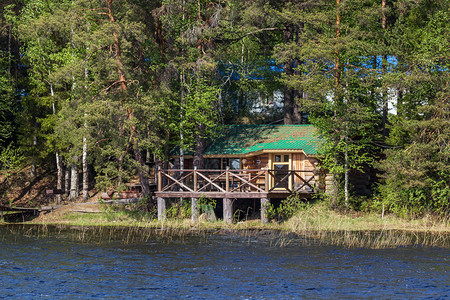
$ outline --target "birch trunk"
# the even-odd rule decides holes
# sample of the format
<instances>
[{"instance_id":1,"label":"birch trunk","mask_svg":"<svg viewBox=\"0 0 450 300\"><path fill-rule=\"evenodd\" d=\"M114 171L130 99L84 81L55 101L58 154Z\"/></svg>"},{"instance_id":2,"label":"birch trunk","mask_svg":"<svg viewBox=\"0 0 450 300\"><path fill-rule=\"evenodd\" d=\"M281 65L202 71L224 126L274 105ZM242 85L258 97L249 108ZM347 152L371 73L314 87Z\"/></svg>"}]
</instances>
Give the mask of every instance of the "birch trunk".
<instances>
[{"instance_id":1,"label":"birch trunk","mask_svg":"<svg viewBox=\"0 0 450 300\"><path fill-rule=\"evenodd\" d=\"M344 174L344 189L345 205L348 209L349 203L349 195L348 191L349 181L349 177L348 158L348 151L346 148L344 155L345 155Z\"/></svg>"},{"instance_id":2,"label":"birch trunk","mask_svg":"<svg viewBox=\"0 0 450 300\"><path fill-rule=\"evenodd\" d=\"M183 150L184 144L183 125L183 121L184 115L183 115L184 95L184 82L185 84L184 70L182 70L182 72L180 76L181 86L181 91L180 98L181 103L180 108L181 106L180 113L180 169L183 170L184 168L184 148Z\"/></svg>"},{"instance_id":3,"label":"birch trunk","mask_svg":"<svg viewBox=\"0 0 450 300\"><path fill-rule=\"evenodd\" d=\"M87 130L86 130L84 134L83 141L82 161L83 181L82 193L83 195L83 202L87 202L89 197L88 190L89 192L89 181L88 183L89 177L88 169L87 156L88 152L87 145L87 140L86 136L87 134ZM88 75L88 70L85 66L84 73L85 79L87 79ZM84 124L84 128L87 129L87 123L86 120L87 115L85 112L84 117L85 119ZM83 88L87 89L87 85Z\"/></svg>"},{"instance_id":4,"label":"birch trunk","mask_svg":"<svg viewBox=\"0 0 450 300\"><path fill-rule=\"evenodd\" d=\"M55 157L56 161L57 173L57 183L56 188L62 191L63 174L61 158L59 152L59 150L56 150ZM53 84L49 81L50 91L51 96L53 99L54 95ZM58 194L56 196L56 201L59 205L62 201L62 195ZM53 102L52 105L52 109L53 115L56 115L56 111L55 102Z\"/></svg>"},{"instance_id":5,"label":"birch trunk","mask_svg":"<svg viewBox=\"0 0 450 300\"><path fill-rule=\"evenodd\" d=\"M180 158L180 170L185 170L184 169L184 161L185 163L184 151L183 147L184 147L183 123L183 119L184 117L183 113L184 97L184 85L185 81L184 74L184 69L183 69L180 76L181 87L180 102L181 100L180 111L180 152L179 150ZM184 204L183 203L183 199L184 198L180 197L180 205ZM183 171L181 171L180 174L180 179L183 175Z\"/></svg>"},{"instance_id":6,"label":"birch trunk","mask_svg":"<svg viewBox=\"0 0 450 300\"><path fill-rule=\"evenodd\" d=\"M57 184L56 188L60 190L62 190L63 176L62 164L61 159L59 153L59 151L56 151L55 157L56 157L57 176ZM56 197L56 201L59 205L62 201L62 196L61 194L57 194Z\"/></svg>"},{"instance_id":7,"label":"birch trunk","mask_svg":"<svg viewBox=\"0 0 450 300\"><path fill-rule=\"evenodd\" d=\"M83 181L82 193L83 195L83 202L87 202L89 197L88 192L88 173L87 154L87 141L86 137L83 137L83 146L82 161Z\"/></svg>"},{"instance_id":8,"label":"birch trunk","mask_svg":"<svg viewBox=\"0 0 450 300\"><path fill-rule=\"evenodd\" d=\"M65 172L65 182L64 186L65 190L65 195L68 196L70 191L70 168L67 166L66 165Z\"/></svg>"},{"instance_id":9,"label":"birch trunk","mask_svg":"<svg viewBox=\"0 0 450 300\"><path fill-rule=\"evenodd\" d=\"M79 177L78 166L76 165L76 161L78 160L75 156L74 158L74 162L71 167L71 174L70 187L70 191L69 200L73 201L77 199L79 195Z\"/></svg>"},{"instance_id":10,"label":"birch trunk","mask_svg":"<svg viewBox=\"0 0 450 300\"><path fill-rule=\"evenodd\" d=\"M36 161L33 154L33 156L30 169L30 175L31 179L35 179L36 175ZM33 148L35 149L37 145L37 137L35 133L33 136L33 140L32 145L33 143Z\"/></svg>"}]
</instances>

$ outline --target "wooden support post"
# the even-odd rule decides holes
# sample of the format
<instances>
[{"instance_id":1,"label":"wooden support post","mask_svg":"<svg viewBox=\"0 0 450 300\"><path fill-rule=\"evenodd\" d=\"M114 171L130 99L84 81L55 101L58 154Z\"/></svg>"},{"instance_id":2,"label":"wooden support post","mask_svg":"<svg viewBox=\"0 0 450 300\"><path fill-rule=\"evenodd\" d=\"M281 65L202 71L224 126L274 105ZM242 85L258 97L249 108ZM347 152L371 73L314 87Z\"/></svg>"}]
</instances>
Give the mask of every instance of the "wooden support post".
<instances>
[{"instance_id":1,"label":"wooden support post","mask_svg":"<svg viewBox=\"0 0 450 300\"><path fill-rule=\"evenodd\" d=\"M266 168L265 173L265 192L268 192L270 187L269 186L269 172Z\"/></svg>"},{"instance_id":2,"label":"wooden support post","mask_svg":"<svg viewBox=\"0 0 450 300\"><path fill-rule=\"evenodd\" d=\"M162 181L161 170L160 166L158 166L157 175L157 189L159 192L162 191Z\"/></svg>"},{"instance_id":3,"label":"wooden support post","mask_svg":"<svg viewBox=\"0 0 450 300\"><path fill-rule=\"evenodd\" d=\"M165 199L161 197L157 197L157 201L158 219L160 221L162 221L166 219L166 213L165 215L166 206L165 208L166 204Z\"/></svg>"},{"instance_id":4,"label":"wooden support post","mask_svg":"<svg viewBox=\"0 0 450 300\"><path fill-rule=\"evenodd\" d=\"M270 205L270 200L267 198L261 198L261 223L268 223L268 214L267 216L268 210L268 205Z\"/></svg>"},{"instance_id":5,"label":"wooden support post","mask_svg":"<svg viewBox=\"0 0 450 300\"><path fill-rule=\"evenodd\" d=\"M193 222L197 222L198 220L199 214L198 199L196 198L191 198L191 221Z\"/></svg>"},{"instance_id":6,"label":"wooden support post","mask_svg":"<svg viewBox=\"0 0 450 300\"><path fill-rule=\"evenodd\" d=\"M193 179L194 183L193 181L194 186L193 187L195 193L197 190L197 166L194 166L193 177Z\"/></svg>"},{"instance_id":7,"label":"wooden support post","mask_svg":"<svg viewBox=\"0 0 450 300\"><path fill-rule=\"evenodd\" d=\"M223 198L223 219L225 223L232 223L232 215L233 217L232 210L232 200L228 198Z\"/></svg>"},{"instance_id":8,"label":"wooden support post","mask_svg":"<svg viewBox=\"0 0 450 300\"><path fill-rule=\"evenodd\" d=\"M230 183L229 182L229 168L227 165L226 170L226 180L225 184L226 184L225 188L227 193L229 192Z\"/></svg>"}]
</instances>

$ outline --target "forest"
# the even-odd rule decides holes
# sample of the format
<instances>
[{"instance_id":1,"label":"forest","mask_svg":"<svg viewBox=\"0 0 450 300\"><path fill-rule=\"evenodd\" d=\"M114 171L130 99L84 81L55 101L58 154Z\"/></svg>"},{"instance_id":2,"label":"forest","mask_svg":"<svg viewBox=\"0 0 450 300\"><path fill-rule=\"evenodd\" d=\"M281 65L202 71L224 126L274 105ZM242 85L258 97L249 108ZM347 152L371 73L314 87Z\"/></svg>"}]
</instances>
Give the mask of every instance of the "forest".
<instances>
[{"instance_id":1,"label":"forest","mask_svg":"<svg viewBox=\"0 0 450 300\"><path fill-rule=\"evenodd\" d=\"M230 124L313 124L325 141L320 152L323 167L335 175L338 192L329 202L331 206L362 211L386 211L405 217L418 217L428 213L448 216L450 205L450 90L449 86L450 52L450 2L446 0L265 0L1 0L0 8L0 172L15 172L27 166L32 178L45 169L55 174L55 188L70 191L69 199L88 198L90 189L104 190L119 187L138 177L144 194L149 194L148 175L151 168L167 164L170 151L192 152L199 168L203 167L202 153L208 140L214 139L220 126ZM353 179L362 176L369 178L371 188L363 195L352 184Z\"/></svg>"}]
</instances>

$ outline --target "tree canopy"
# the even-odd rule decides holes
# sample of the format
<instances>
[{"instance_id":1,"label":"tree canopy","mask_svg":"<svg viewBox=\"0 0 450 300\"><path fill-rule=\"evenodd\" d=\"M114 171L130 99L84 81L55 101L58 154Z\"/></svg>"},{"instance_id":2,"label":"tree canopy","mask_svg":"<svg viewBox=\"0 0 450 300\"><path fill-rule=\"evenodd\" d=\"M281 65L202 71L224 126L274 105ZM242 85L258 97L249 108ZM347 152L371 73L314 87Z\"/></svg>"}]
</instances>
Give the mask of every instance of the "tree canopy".
<instances>
[{"instance_id":1,"label":"tree canopy","mask_svg":"<svg viewBox=\"0 0 450 300\"><path fill-rule=\"evenodd\" d=\"M82 165L85 181L101 189L121 185L138 175L145 190L150 161L160 164L166 161L172 148L194 152L196 166L203 167L202 151L208 138L213 138L220 124L283 122L287 124L313 123L326 141L321 151L323 167L335 174L339 193L335 195L332 205L379 210L383 207L402 216L420 215L426 212L448 213L450 198L450 155L449 50L450 22L448 1L370 0L296 0L286 1L188 0L132 1L114 0L22 0L1 3L0 44L0 169L11 168L25 157L33 164L48 164L58 168L58 177L62 180L61 164L74 169ZM352 177L362 174L371 177L372 186L364 199L352 183Z\"/></svg>"}]
</instances>

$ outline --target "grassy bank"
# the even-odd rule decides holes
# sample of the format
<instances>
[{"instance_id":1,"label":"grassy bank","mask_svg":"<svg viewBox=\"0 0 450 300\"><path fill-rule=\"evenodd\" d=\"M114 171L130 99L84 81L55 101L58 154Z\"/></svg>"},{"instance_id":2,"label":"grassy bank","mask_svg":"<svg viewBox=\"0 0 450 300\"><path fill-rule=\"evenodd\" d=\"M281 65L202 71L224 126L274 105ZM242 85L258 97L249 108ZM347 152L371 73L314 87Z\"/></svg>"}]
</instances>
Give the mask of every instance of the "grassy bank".
<instances>
[{"instance_id":1,"label":"grassy bank","mask_svg":"<svg viewBox=\"0 0 450 300\"><path fill-rule=\"evenodd\" d=\"M404 246L433 246L450 248L450 228L448 219L439 219L429 216L420 219L408 220L389 215L382 217L376 214L341 213L331 210L323 203L318 203L310 205L299 211L295 215L285 222L271 222L263 225L259 220L249 220L227 224L221 221L213 222L203 221L193 222L185 218L172 219L160 222L156 220L154 215L135 210L112 206L98 205L82 212L76 209L76 205L72 204L39 217L26 223L46 226L55 225L62 227L71 227L80 230L80 236L84 236L86 230L102 232L106 228L110 237L114 235L112 232L116 231L122 235L126 231L127 240L145 240L150 236L156 234L165 237L204 233L233 233L241 235L254 235L270 233L274 240L274 244L282 246L300 238L304 243L313 244L326 244L353 247L382 248Z\"/></svg>"},{"instance_id":2,"label":"grassy bank","mask_svg":"<svg viewBox=\"0 0 450 300\"><path fill-rule=\"evenodd\" d=\"M323 202L319 202L313 205L310 205L304 209L299 211L291 218L283 224L286 228L295 232L307 231L311 230L318 231L366 231L395 230L421 232L432 232L439 233L450 232L450 218L439 218L429 215L419 219L415 219L407 220L391 215L382 216L374 213L351 213L353 212L342 213L329 209Z\"/></svg>"},{"instance_id":3,"label":"grassy bank","mask_svg":"<svg viewBox=\"0 0 450 300\"><path fill-rule=\"evenodd\" d=\"M265 229L282 230L297 233L308 231L373 231L388 230L441 233L450 233L450 219L428 216L418 219L407 220L391 215L382 216L372 213L362 213L340 212L329 209L324 202L318 202L302 209L289 219L283 222L273 221L262 225L259 219L248 220L227 224L221 221L211 222L201 220L194 223L186 218L174 218L161 222L156 220L156 215L118 206L100 205L90 206L82 212L76 209L76 205L69 205L33 220L28 223L41 224L62 224L82 226L123 226L154 227L169 226L173 227L206 228L215 229L219 228L232 229Z\"/></svg>"}]
</instances>

